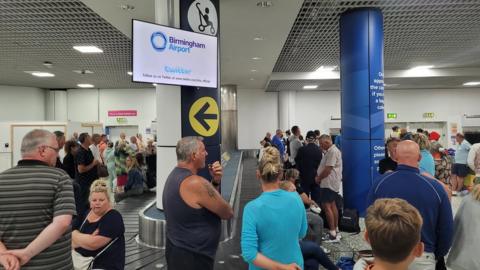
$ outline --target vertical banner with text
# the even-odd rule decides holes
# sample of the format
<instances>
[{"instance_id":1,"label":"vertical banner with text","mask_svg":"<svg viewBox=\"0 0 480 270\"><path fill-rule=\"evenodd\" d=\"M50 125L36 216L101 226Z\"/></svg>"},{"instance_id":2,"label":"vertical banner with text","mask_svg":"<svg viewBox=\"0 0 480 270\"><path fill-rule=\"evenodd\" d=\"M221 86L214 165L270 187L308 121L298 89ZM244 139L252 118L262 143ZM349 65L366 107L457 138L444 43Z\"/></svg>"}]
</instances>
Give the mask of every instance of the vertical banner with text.
<instances>
[{"instance_id":1,"label":"vertical banner with text","mask_svg":"<svg viewBox=\"0 0 480 270\"><path fill-rule=\"evenodd\" d=\"M202 136L208 153L206 164L210 164L216 161L221 161L221 141L220 114L221 110L220 105L220 84L218 81L216 88L181 86L181 93L182 137L187 136ZM180 28L185 30L218 37L219 38L219 0L182 0L180 3ZM209 180L211 178L206 167L198 173ZM219 52L217 50L218 58L211 61L216 61L219 66ZM217 75L219 81L220 74ZM219 72L219 67L216 71Z\"/></svg>"},{"instance_id":2,"label":"vertical banner with text","mask_svg":"<svg viewBox=\"0 0 480 270\"><path fill-rule=\"evenodd\" d=\"M378 177L378 165L380 160L384 158L384 92L383 69L383 15L379 9L371 8L348 10L340 16L340 21L341 103L341 112L343 175L343 188L346 208L355 208L363 215L367 206L366 198L373 181Z\"/></svg>"}]
</instances>

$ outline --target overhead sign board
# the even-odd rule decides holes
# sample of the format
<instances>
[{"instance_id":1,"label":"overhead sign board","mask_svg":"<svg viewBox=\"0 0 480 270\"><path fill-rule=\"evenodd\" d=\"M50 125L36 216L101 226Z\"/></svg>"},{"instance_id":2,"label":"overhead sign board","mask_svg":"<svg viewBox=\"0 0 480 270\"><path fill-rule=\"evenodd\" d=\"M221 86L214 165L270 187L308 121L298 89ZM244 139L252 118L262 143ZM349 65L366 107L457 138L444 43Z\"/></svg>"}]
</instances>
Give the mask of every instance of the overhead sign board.
<instances>
[{"instance_id":1,"label":"overhead sign board","mask_svg":"<svg viewBox=\"0 0 480 270\"><path fill-rule=\"evenodd\" d=\"M217 68L218 64L217 53L217 37L168 27L161 25L135 20L133 20L133 32L132 36L133 44L133 82L141 82L202 87L217 88Z\"/></svg>"}]
</instances>

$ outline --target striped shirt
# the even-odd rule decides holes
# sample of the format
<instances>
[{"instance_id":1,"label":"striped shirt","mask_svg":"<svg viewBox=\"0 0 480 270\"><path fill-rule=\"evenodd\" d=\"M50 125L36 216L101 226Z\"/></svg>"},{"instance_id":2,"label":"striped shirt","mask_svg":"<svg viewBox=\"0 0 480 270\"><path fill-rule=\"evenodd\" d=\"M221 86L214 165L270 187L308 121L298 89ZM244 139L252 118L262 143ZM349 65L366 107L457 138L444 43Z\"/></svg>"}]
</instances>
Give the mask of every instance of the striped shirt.
<instances>
[{"instance_id":1,"label":"striped shirt","mask_svg":"<svg viewBox=\"0 0 480 270\"><path fill-rule=\"evenodd\" d=\"M17 166L0 173L0 241L9 249L19 249L24 248L30 243L52 222L54 217L62 215L76 215L72 181L63 170L51 167L42 162L34 160L20 160ZM69 270L73 269L71 255L71 229L64 233L55 243L31 259L22 269L34 270L53 269L58 270L62 269Z\"/></svg>"}]
</instances>

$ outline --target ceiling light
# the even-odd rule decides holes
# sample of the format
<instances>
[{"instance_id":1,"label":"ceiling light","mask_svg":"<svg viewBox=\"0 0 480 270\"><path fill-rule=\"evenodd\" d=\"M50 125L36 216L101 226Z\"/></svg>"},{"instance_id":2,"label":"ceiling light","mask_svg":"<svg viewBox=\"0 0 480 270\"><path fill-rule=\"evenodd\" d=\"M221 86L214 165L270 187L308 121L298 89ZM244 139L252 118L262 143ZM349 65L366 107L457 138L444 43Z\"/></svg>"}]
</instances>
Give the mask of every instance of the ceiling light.
<instances>
[{"instance_id":1,"label":"ceiling light","mask_svg":"<svg viewBox=\"0 0 480 270\"><path fill-rule=\"evenodd\" d=\"M434 67L433 65L420 65L422 66L417 66L412 68L412 70L421 69L430 69Z\"/></svg>"},{"instance_id":2,"label":"ceiling light","mask_svg":"<svg viewBox=\"0 0 480 270\"><path fill-rule=\"evenodd\" d=\"M331 71L335 70L338 67L336 66L320 66L316 71L316 72Z\"/></svg>"},{"instance_id":3,"label":"ceiling light","mask_svg":"<svg viewBox=\"0 0 480 270\"><path fill-rule=\"evenodd\" d=\"M54 67L53 66L53 63L49 61L46 61L42 63L45 67L50 68Z\"/></svg>"},{"instance_id":4,"label":"ceiling light","mask_svg":"<svg viewBox=\"0 0 480 270\"><path fill-rule=\"evenodd\" d=\"M73 46L74 49L82 53L103 53L103 50L95 46Z\"/></svg>"},{"instance_id":5,"label":"ceiling light","mask_svg":"<svg viewBox=\"0 0 480 270\"><path fill-rule=\"evenodd\" d=\"M307 85L303 86L303 89L317 89L318 87L318 85Z\"/></svg>"},{"instance_id":6,"label":"ceiling light","mask_svg":"<svg viewBox=\"0 0 480 270\"><path fill-rule=\"evenodd\" d=\"M255 69L251 69L251 72L257 72L257 70Z\"/></svg>"},{"instance_id":7,"label":"ceiling light","mask_svg":"<svg viewBox=\"0 0 480 270\"><path fill-rule=\"evenodd\" d=\"M25 72L37 77L53 77L56 76L52 73L47 72L33 71L25 71Z\"/></svg>"},{"instance_id":8,"label":"ceiling light","mask_svg":"<svg viewBox=\"0 0 480 270\"><path fill-rule=\"evenodd\" d=\"M476 86L480 85L480 81L471 81L473 82L469 82L463 83L463 86Z\"/></svg>"},{"instance_id":9,"label":"ceiling light","mask_svg":"<svg viewBox=\"0 0 480 270\"><path fill-rule=\"evenodd\" d=\"M130 76L134 75L133 74L133 72L129 71L126 73Z\"/></svg>"},{"instance_id":10,"label":"ceiling light","mask_svg":"<svg viewBox=\"0 0 480 270\"><path fill-rule=\"evenodd\" d=\"M155 83L151 84L154 86L157 86L157 84Z\"/></svg>"},{"instance_id":11,"label":"ceiling light","mask_svg":"<svg viewBox=\"0 0 480 270\"><path fill-rule=\"evenodd\" d=\"M257 3L257 7L268 8L266 7L271 7L273 5L272 2L273 1L260 1L258 2Z\"/></svg>"},{"instance_id":12,"label":"ceiling light","mask_svg":"<svg viewBox=\"0 0 480 270\"><path fill-rule=\"evenodd\" d=\"M251 81L256 80L254 78L250 78Z\"/></svg>"},{"instance_id":13,"label":"ceiling light","mask_svg":"<svg viewBox=\"0 0 480 270\"><path fill-rule=\"evenodd\" d=\"M77 84L78 87L83 88L92 88L95 86L91 84Z\"/></svg>"},{"instance_id":14,"label":"ceiling light","mask_svg":"<svg viewBox=\"0 0 480 270\"><path fill-rule=\"evenodd\" d=\"M73 72L84 75L87 74L91 74L95 73L89 70L83 69L81 70L73 70Z\"/></svg>"},{"instance_id":15,"label":"ceiling light","mask_svg":"<svg viewBox=\"0 0 480 270\"><path fill-rule=\"evenodd\" d=\"M256 41L263 41L264 39L264 38L260 36L256 36L256 38L255 36L253 40Z\"/></svg>"},{"instance_id":16,"label":"ceiling light","mask_svg":"<svg viewBox=\"0 0 480 270\"><path fill-rule=\"evenodd\" d=\"M259 57L253 57L250 59L255 60L260 60L263 58Z\"/></svg>"}]
</instances>

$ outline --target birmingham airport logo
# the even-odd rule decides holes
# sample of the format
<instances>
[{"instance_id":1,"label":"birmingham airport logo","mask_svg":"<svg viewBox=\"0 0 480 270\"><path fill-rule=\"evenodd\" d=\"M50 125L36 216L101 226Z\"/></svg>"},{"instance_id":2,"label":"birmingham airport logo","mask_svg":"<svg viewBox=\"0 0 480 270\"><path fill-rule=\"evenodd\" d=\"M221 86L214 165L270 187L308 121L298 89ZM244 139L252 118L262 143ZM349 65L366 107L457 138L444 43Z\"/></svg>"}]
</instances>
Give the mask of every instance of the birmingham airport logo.
<instances>
[{"instance_id":1,"label":"birmingham airport logo","mask_svg":"<svg viewBox=\"0 0 480 270\"><path fill-rule=\"evenodd\" d=\"M165 35L161 32L154 32L153 34L152 32L151 38L150 38L152 46L156 51L160 52L164 51L167 47L167 39Z\"/></svg>"},{"instance_id":2,"label":"birmingham airport logo","mask_svg":"<svg viewBox=\"0 0 480 270\"><path fill-rule=\"evenodd\" d=\"M150 38L151 44L154 50L158 52L162 52L166 49L179 53L191 53L192 48L206 49L206 45L195 41L191 41L184 39L178 39L172 36L168 37L162 32L153 32Z\"/></svg>"}]
</instances>

